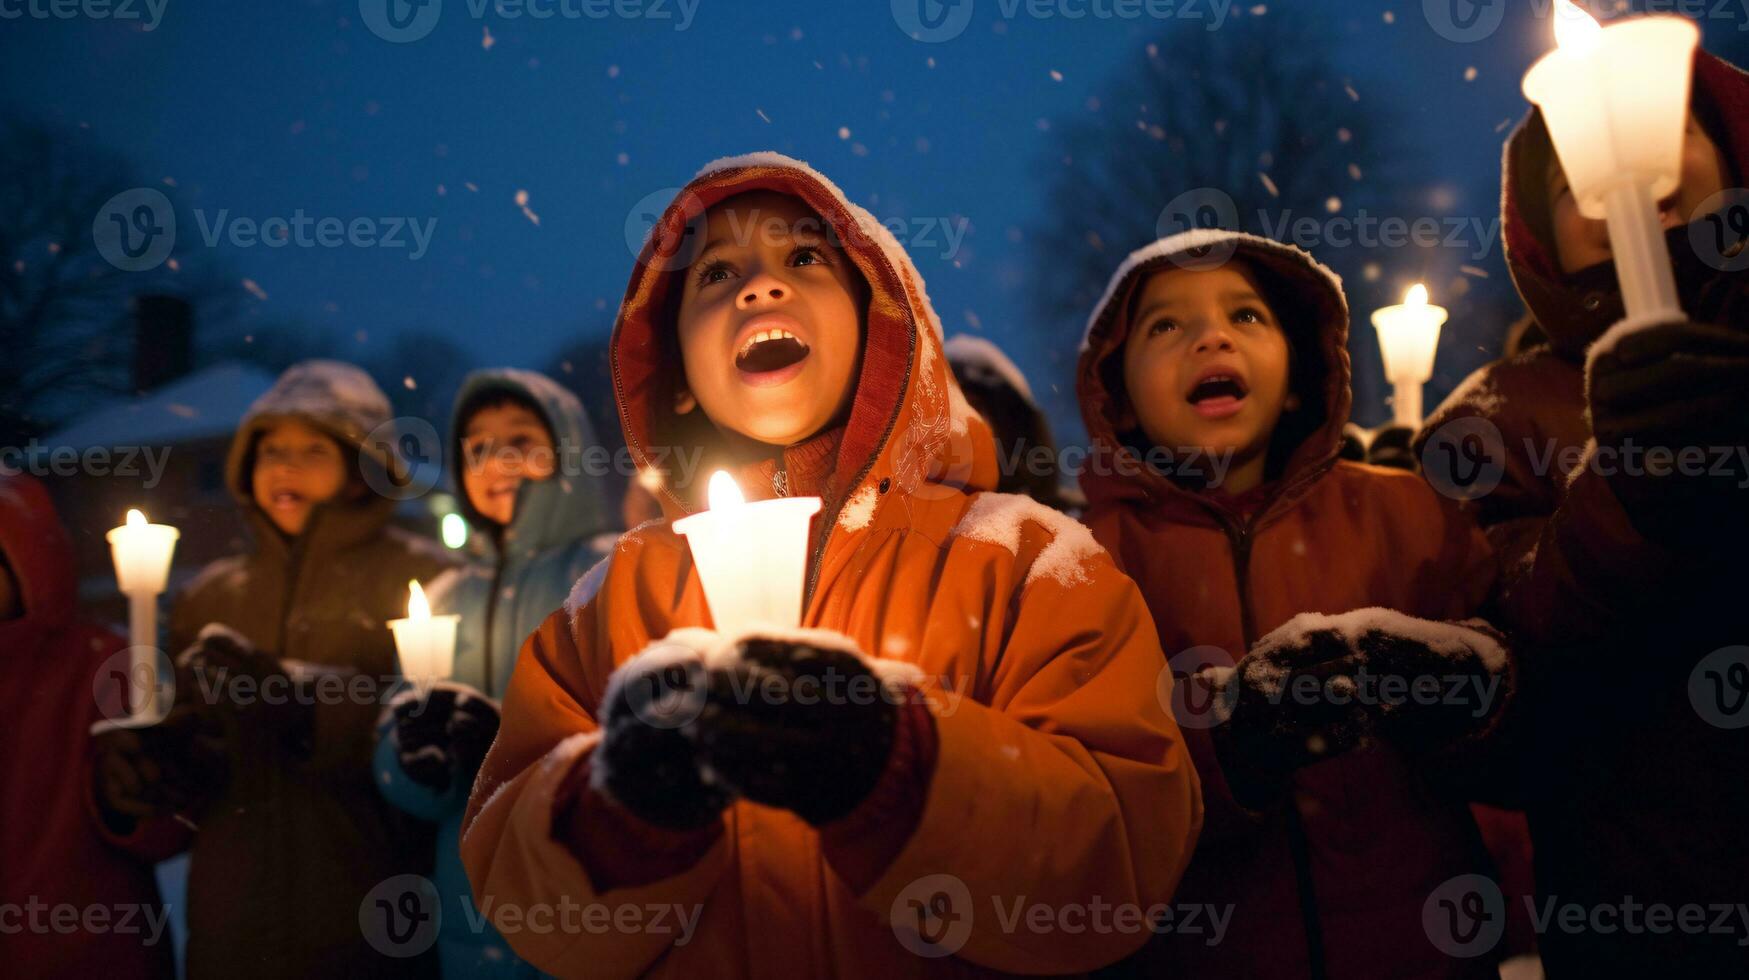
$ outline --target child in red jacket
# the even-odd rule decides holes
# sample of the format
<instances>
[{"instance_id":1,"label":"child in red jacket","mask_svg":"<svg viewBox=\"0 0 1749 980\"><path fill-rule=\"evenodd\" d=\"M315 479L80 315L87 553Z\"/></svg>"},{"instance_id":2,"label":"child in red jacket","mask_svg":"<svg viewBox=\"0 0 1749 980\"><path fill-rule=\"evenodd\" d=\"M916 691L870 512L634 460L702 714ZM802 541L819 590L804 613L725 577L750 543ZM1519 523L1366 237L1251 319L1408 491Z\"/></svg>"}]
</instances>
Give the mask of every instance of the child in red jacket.
<instances>
[{"instance_id":1,"label":"child in red jacket","mask_svg":"<svg viewBox=\"0 0 1749 980\"><path fill-rule=\"evenodd\" d=\"M98 682L99 672L125 656L125 643L115 634L75 622L76 583L72 543L41 483L26 475L0 475L0 702L9 750L0 754L0 916L7 970L40 977L155 978L173 975L168 909L160 903L149 862L128 852L152 850L147 830L128 821L104 824L90 798L94 750L91 723L120 710L121 692ZM106 693L114 702L98 703Z\"/></svg>"},{"instance_id":2,"label":"child in red jacket","mask_svg":"<svg viewBox=\"0 0 1749 980\"><path fill-rule=\"evenodd\" d=\"M1483 535L1413 474L1337 460L1350 402L1346 303L1336 276L1298 248L1239 233L1195 230L1140 249L1121 266L1091 320L1079 367L1078 393L1095 452L1082 481L1089 499L1088 525L1143 590L1174 672L1197 675L1176 705L1208 800L1203 836L1176 899L1231 919L1221 939L1165 930L1141 958L1150 975L1242 978L1487 976L1495 968L1424 914L1444 882L1489 868L1465 799L1452 786L1454 749L1486 731L1505 696L1506 654L1496 635L1481 622L1447 623L1473 614L1493 579L1493 559Z\"/></svg>"}]
</instances>

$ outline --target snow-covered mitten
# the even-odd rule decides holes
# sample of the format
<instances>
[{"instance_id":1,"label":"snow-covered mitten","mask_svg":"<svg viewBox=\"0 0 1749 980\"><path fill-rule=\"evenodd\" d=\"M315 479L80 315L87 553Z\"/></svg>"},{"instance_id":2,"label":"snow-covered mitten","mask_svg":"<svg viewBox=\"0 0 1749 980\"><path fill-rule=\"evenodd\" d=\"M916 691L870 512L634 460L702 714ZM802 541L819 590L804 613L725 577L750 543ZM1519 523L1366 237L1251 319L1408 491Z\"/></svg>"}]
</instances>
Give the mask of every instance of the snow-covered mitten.
<instances>
[{"instance_id":1,"label":"snow-covered mitten","mask_svg":"<svg viewBox=\"0 0 1749 980\"><path fill-rule=\"evenodd\" d=\"M198 705L213 717L236 727L245 739L276 745L298 757L308 756L313 736L314 697L289 675L283 662L256 649L247 639L235 631L218 624L210 624L201 631L195 643L177 657L177 690L185 693L182 703Z\"/></svg>"},{"instance_id":2,"label":"snow-covered mitten","mask_svg":"<svg viewBox=\"0 0 1749 980\"><path fill-rule=\"evenodd\" d=\"M1607 448L1619 453L1605 475L1636 529L1645 537L1678 549L1698 547L1731 548L1741 543L1749 525L1749 491L1741 486L1748 477L1741 454L1749 444L1749 331L1683 321L1631 331L1599 342L1587 365L1587 386L1593 433L1600 451ZM1685 448L1689 454L1688 473L1678 466Z\"/></svg>"},{"instance_id":3,"label":"snow-covered mitten","mask_svg":"<svg viewBox=\"0 0 1749 980\"><path fill-rule=\"evenodd\" d=\"M847 636L813 629L780 636L750 635L739 639L726 657L712 659L704 709L687 731L696 742L706 774L751 801L792 811L816 827L847 815L872 792L889 760L902 695L896 685L881 677Z\"/></svg>"},{"instance_id":4,"label":"snow-covered mitten","mask_svg":"<svg viewBox=\"0 0 1749 980\"><path fill-rule=\"evenodd\" d=\"M1363 672L1367 707L1375 713L1373 724L1377 737L1404 751L1416 754L1445 748L1489 730L1509 695L1509 661L1502 636L1484 621L1443 622L1420 619L1387 610L1369 609L1346 614L1346 627L1358 669Z\"/></svg>"},{"instance_id":5,"label":"snow-covered mitten","mask_svg":"<svg viewBox=\"0 0 1749 980\"><path fill-rule=\"evenodd\" d=\"M498 731L501 716L497 705L482 693L466 685L445 682L434 685L429 690L405 692L390 703L394 715L398 761L409 778L440 793L448 791L454 780L471 781Z\"/></svg>"},{"instance_id":6,"label":"snow-covered mitten","mask_svg":"<svg viewBox=\"0 0 1749 980\"><path fill-rule=\"evenodd\" d=\"M731 801L730 792L701 778L692 743L681 727L697 716L703 706L705 677L704 654L719 641L713 632L683 628L654 643L617 669L609 679L600 714L602 740L590 761L590 786L649 824L676 830L691 830L710 824Z\"/></svg>"},{"instance_id":7,"label":"snow-covered mitten","mask_svg":"<svg viewBox=\"0 0 1749 980\"><path fill-rule=\"evenodd\" d=\"M1190 681L1207 685L1216 695L1211 701L1217 726L1211 732L1225 779L1235 799L1244 806L1260 809L1283 794L1293 773L1304 766L1342 754L1371 736L1373 717L1351 698L1340 697L1340 692L1353 690L1353 652L1340 630L1332 626L1308 627L1300 616L1263 638L1232 668L1207 668ZM1334 689L1339 697L1326 696Z\"/></svg>"}]
</instances>

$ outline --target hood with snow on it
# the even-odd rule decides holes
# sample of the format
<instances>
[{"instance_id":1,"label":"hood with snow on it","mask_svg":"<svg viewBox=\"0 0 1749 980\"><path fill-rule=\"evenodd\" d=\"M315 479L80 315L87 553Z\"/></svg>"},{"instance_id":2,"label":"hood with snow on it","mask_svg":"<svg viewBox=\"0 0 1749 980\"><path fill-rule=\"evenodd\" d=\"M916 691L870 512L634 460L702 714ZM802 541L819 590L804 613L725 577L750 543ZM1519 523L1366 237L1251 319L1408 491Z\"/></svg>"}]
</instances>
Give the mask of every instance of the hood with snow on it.
<instances>
[{"instance_id":1,"label":"hood with snow on it","mask_svg":"<svg viewBox=\"0 0 1749 980\"><path fill-rule=\"evenodd\" d=\"M1257 278L1293 349L1290 388L1302 401L1297 412L1284 412L1278 428L1272 479L1283 488L1277 499L1288 499L1336 462L1351 407L1351 369L1346 344L1350 314L1339 276L1299 247L1240 232L1199 229L1164 238L1133 252L1119 266L1089 318L1077 368L1077 395L1096 459L1133 458L1147 449L1139 432L1119 432L1123 348L1129 332L1128 311L1136 291L1154 272L1177 268L1212 268L1226 262L1243 262ZM1091 466L1082 481L1091 502L1142 497L1184 501L1195 494L1145 466Z\"/></svg>"},{"instance_id":2,"label":"hood with snow on it","mask_svg":"<svg viewBox=\"0 0 1749 980\"><path fill-rule=\"evenodd\" d=\"M802 162L765 151L709 163L676 197L655 223L636 263L615 327L611 348L612 377L628 447L641 471L654 471L661 479L657 497L670 520L701 507L706 472L682 486L673 453L694 441L671 408L682 369L675 328L686 245L711 206L743 192L765 190L797 197L820 216L870 288L862 363L846 428L825 482L822 527L838 522L852 531L867 526L888 499L934 485L966 490L987 489L995 484L996 463L987 426L965 401L942 355L942 330L914 265L890 232L826 178ZM743 487L752 497L763 488Z\"/></svg>"},{"instance_id":3,"label":"hood with snow on it","mask_svg":"<svg viewBox=\"0 0 1749 980\"><path fill-rule=\"evenodd\" d=\"M477 530L497 527L473 506L462 483L461 467L467 465L461 448L464 420L459 413L484 393L500 391L525 399L537 407L555 443L555 474L542 481L522 481L511 524L503 533L504 548L525 558L601 534L613 529L604 474L594 471L588 453L599 444L593 424L577 396L550 378L536 372L507 368L474 371L463 380L454 403L448 443L455 489L464 516ZM491 547L489 535L476 535L482 547Z\"/></svg>"},{"instance_id":4,"label":"hood with snow on it","mask_svg":"<svg viewBox=\"0 0 1749 980\"><path fill-rule=\"evenodd\" d=\"M255 447L259 436L282 421L295 420L327 434L353 455L368 485L402 487L408 485L408 468L399 453L397 433L389 400L364 369L334 360L309 360L292 366L249 408L232 441L226 464L226 484L255 525L259 543L276 540L270 519L257 507L251 492ZM346 511L350 515L335 532L345 539L360 539L388 522L397 500L372 488L357 507L319 506L316 513Z\"/></svg>"}]
</instances>

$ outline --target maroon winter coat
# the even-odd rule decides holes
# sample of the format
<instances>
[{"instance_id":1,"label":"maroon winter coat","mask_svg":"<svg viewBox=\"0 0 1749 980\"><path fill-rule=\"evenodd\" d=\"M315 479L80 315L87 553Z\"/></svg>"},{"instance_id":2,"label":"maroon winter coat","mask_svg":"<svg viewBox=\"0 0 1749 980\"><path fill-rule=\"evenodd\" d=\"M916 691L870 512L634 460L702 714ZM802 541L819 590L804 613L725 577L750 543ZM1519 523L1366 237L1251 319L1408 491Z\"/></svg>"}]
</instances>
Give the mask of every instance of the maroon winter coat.
<instances>
[{"instance_id":1,"label":"maroon winter coat","mask_svg":"<svg viewBox=\"0 0 1749 980\"><path fill-rule=\"evenodd\" d=\"M1690 684L1702 657L1749 639L1749 603L1744 602L1740 561L1671 554L1638 535L1602 474L1577 462L1591 438L1583 367L1586 349L1623 313L1620 296L1609 266L1563 277L1554 258L1543 181L1549 143L1539 114L1533 112L1509 139L1504 159L1503 229L1507 261L1517 287L1548 341L1484 368L1466 381L1428 421L1418 442L1418 456L1445 426L1462 422L1501 465L1499 485L1469 504L1502 554L1504 625L1514 629L1522 679L1510 722L1536 854L1537 908L1621 909L1628 899L1641 906L1749 902L1749 728L1727 729L1705 721ZM1672 969L1689 976L1749 976L1749 936L1734 916L1730 935L1543 929L1540 942L1550 976L1651 975ZM1749 76L1704 53L1696 59L1695 109L1738 175L1749 165ZM1685 227L1668 233L1684 309L1694 322L1749 327L1745 274L1723 272L1697 257Z\"/></svg>"},{"instance_id":2,"label":"maroon winter coat","mask_svg":"<svg viewBox=\"0 0 1749 980\"><path fill-rule=\"evenodd\" d=\"M41 484L27 475L0 475L0 545L22 594L23 616L0 622L0 718L4 718L4 747L0 752L0 972L18 976L118 980L172 975L172 941L148 863L123 852L122 843L150 850L144 839L119 840L99 824L92 801L91 724L122 704L122 692L94 683L107 658L127 648L115 634L75 622L76 579L72 543ZM114 700L100 707L97 690Z\"/></svg>"},{"instance_id":3,"label":"maroon winter coat","mask_svg":"<svg viewBox=\"0 0 1749 980\"><path fill-rule=\"evenodd\" d=\"M1081 480L1088 497L1087 524L1142 590L1175 672L1241 658L1260 638L1302 612L1334 614L1377 605L1435 621L1473 616L1496 576L1494 557L1477 527L1412 473L1337 459L1350 404L1347 306L1334 275L1298 248L1236 233L1204 232L1175 236L1138 251L1119 269L1092 319L1078 368L1078 395L1095 454ZM1492 871L1476 826L1445 760L1412 759L1384 746L1357 750L1298 770L1288 800L1262 813L1248 811L1235 802L1207 725L1181 724L1201 779L1207 808L1202 837L1173 902L1178 906L1203 906L1231 916L1225 936L1173 932L1158 937L1126 969L1143 976L1261 980L1487 977L1495 973L1491 955L1454 961L1433 943L1423 925L1423 908L1434 889L1455 876ZM1238 497L1189 490L1151 469L1118 466L1113 383L1119 377L1129 298L1141 281L1189 251L1186 241L1229 245L1267 280L1299 365L1294 389L1305 405L1279 427L1301 437L1272 481Z\"/></svg>"}]
</instances>

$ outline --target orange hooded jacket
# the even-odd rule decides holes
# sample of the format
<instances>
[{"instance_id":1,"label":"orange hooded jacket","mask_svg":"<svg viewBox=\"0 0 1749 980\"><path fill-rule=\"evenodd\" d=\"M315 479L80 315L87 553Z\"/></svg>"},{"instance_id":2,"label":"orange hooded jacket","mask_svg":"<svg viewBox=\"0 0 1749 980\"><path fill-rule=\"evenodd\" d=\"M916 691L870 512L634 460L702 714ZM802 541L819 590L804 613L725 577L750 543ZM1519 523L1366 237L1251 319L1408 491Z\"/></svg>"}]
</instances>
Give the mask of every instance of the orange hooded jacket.
<instances>
[{"instance_id":1,"label":"orange hooded jacket","mask_svg":"<svg viewBox=\"0 0 1749 980\"><path fill-rule=\"evenodd\" d=\"M612 344L613 380L628 443L641 468L662 469L679 357L672 341L678 253L689 223L730 195L763 188L795 196L819 213L870 286L863 364L849 420L821 485L824 507L813 534L802 625L846 633L863 651L919 666L937 743L914 830L900 842L829 838L790 813L740 801L729 807L709 848L677 874L623 887L598 887L570 847L555 838L555 800L597 743L597 708L612 670L673 629L712 622L685 542L669 523L692 507L672 479L658 493L666 517L633 530L524 645L505 699L503 727L475 785L462 840L462 855L481 910L599 908L633 925L598 931L498 925L521 956L561 976L895 977L1085 971L1123 957L1147 939L1142 928L1083 929L1076 915L1166 903L1185 865L1202 817L1199 787L1176 726L1156 691L1165 665L1142 597L1081 526L1023 498L984 492L995 480L990 434L960 396L941 351L940 328L915 270L891 235L818 173L784 156L759 154L712 163L669 206L644 247L623 304ZM655 907L698 917L689 938L653 924ZM1044 928L1010 913L1038 906L1052 911ZM770 485L739 473L751 498ZM917 944L918 906L934 911Z\"/></svg>"}]
</instances>

